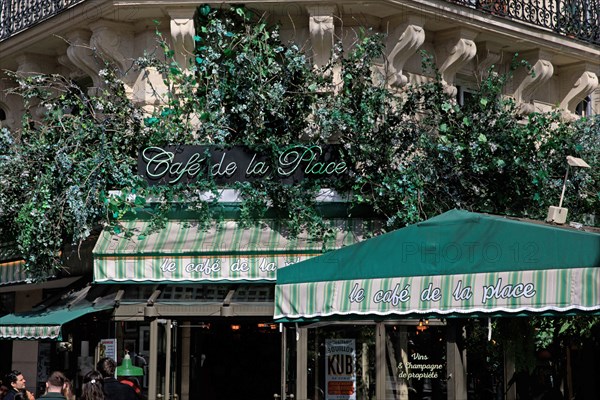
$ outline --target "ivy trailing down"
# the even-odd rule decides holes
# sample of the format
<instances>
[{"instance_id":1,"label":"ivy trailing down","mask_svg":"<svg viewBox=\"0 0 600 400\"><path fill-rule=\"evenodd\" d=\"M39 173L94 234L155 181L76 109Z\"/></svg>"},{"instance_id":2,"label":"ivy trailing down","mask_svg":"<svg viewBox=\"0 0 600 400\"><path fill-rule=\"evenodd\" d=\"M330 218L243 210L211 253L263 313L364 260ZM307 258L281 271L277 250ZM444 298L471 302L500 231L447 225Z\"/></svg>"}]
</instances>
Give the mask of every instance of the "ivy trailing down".
<instances>
[{"instance_id":1,"label":"ivy trailing down","mask_svg":"<svg viewBox=\"0 0 600 400\"><path fill-rule=\"evenodd\" d=\"M26 112L20 128L10 133L5 127L0 133L0 233L5 240L15 240L33 277L42 277L61 267L60 253L66 244L82 242L99 226L109 224L118 232L120 219L131 213L153 218L154 228L158 230L174 207L194 211L198 222L206 224L218 216L214 210L222 187L206 177L185 185L149 186L136 175L138 151L149 146L184 145L244 145L275 158L289 145L337 143L343 150L349 173L335 180L311 179L290 185L271 178L230 185L241 193L241 222L249 224L271 211L286 221L291 232L306 230L317 236L329 234L314 195L327 186L346 196L351 205L363 205L387 222L387 229L399 228L453 208L542 219L548 206L558 203L567 154L581 157L594 167L571 175L565 204L574 220L599 210L600 118L587 118L564 123L557 113L518 115L513 102L501 95L508 77L490 73L481 83L470 104L461 107L446 92L434 65L425 57L425 72L431 79L425 83L406 87L400 93L384 84L385 67L372 67L384 57L383 36L362 31L349 49L337 44L331 63L319 69L313 67L299 44L282 42L277 27L245 8L214 9L204 5L197 10L196 51L188 65L179 65L160 33L157 53L139 58L137 68L158 71L164 77L164 88L156 88L160 103L151 113L129 100L117 72L109 64L101 72L105 84L91 95L65 77L9 74L17 82L12 92L23 97ZM210 201L198 194L215 193Z\"/></svg>"}]
</instances>

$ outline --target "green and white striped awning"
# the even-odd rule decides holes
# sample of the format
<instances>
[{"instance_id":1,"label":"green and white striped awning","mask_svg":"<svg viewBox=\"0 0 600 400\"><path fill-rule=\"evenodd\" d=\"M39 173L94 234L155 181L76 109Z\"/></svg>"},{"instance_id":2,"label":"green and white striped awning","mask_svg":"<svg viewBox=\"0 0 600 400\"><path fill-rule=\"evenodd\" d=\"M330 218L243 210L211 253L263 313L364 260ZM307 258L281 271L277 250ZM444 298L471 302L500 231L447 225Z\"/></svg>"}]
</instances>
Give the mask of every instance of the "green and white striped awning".
<instances>
[{"instance_id":1,"label":"green and white striped awning","mask_svg":"<svg viewBox=\"0 0 600 400\"><path fill-rule=\"evenodd\" d=\"M447 315L451 314L595 311L600 311L600 234L462 211L452 211L435 218L283 268L278 273L275 291L275 318L283 321L301 320L344 315Z\"/></svg>"},{"instance_id":2,"label":"green and white striped awning","mask_svg":"<svg viewBox=\"0 0 600 400\"><path fill-rule=\"evenodd\" d=\"M15 242L5 242L0 244L0 285L9 285L23 282L27 280L27 275L24 266L24 261L18 251Z\"/></svg>"},{"instance_id":3,"label":"green and white striped awning","mask_svg":"<svg viewBox=\"0 0 600 400\"><path fill-rule=\"evenodd\" d=\"M235 219L216 222L207 229L185 220L170 220L166 227L148 235L143 234L149 229L149 221L136 220L124 222L123 233L116 234L111 230L103 231L94 249L94 281L98 283L132 282L161 283L206 282L275 282L277 270L285 265L292 264L343 246L355 243L363 238L366 221L360 220L330 220L335 234L326 241L309 238L305 233L293 238L277 220L264 220L260 224L243 228ZM134 232L132 236L125 232Z\"/></svg>"},{"instance_id":4,"label":"green and white striped awning","mask_svg":"<svg viewBox=\"0 0 600 400\"><path fill-rule=\"evenodd\" d=\"M0 263L0 285L7 285L25 282L27 280L27 276L26 272L24 268L24 260L19 260L17 261L12 261L8 262Z\"/></svg>"},{"instance_id":5,"label":"green and white striped awning","mask_svg":"<svg viewBox=\"0 0 600 400\"><path fill-rule=\"evenodd\" d=\"M0 318L0 339L36 340L49 339L62 340L62 329L63 325L85 315L96 312L113 308L113 306L95 307L91 305L84 305L70 308L67 306L24 313L18 313L6 315Z\"/></svg>"}]
</instances>

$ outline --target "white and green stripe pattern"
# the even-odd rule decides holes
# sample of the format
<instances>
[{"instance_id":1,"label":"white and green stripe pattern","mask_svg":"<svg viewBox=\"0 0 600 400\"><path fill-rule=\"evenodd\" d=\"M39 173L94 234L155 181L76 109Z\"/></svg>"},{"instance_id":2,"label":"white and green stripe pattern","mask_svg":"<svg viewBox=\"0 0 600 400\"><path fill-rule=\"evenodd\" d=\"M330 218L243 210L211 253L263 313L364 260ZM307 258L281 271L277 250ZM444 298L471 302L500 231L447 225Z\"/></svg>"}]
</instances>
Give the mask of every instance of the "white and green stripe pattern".
<instances>
[{"instance_id":1,"label":"white and green stripe pattern","mask_svg":"<svg viewBox=\"0 0 600 400\"><path fill-rule=\"evenodd\" d=\"M258 225L246 228L239 225L237 221L227 220L213 224L208 230L187 221L170 220L165 228L146 236L142 235L148 229L148 221L126 221L124 232L131 229L136 233L131 237L106 231L102 233L94 249L94 281L100 283L125 282L201 282L244 281L255 282L275 281L277 268L303 260L319 254L326 250L331 250L362 240L362 220L340 220L330 221L336 232L335 237L325 242L308 238L306 234L291 238L277 221L267 220Z\"/></svg>"},{"instance_id":2,"label":"white and green stripe pattern","mask_svg":"<svg viewBox=\"0 0 600 400\"><path fill-rule=\"evenodd\" d=\"M3 339L18 339L22 340L27 339L35 340L42 339L59 339L61 332L61 325L45 325L41 326L31 325L13 325L11 326L0 326L0 337Z\"/></svg>"},{"instance_id":3,"label":"white and green stripe pattern","mask_svg":"<svg viewBox=\"0 0 600 400\"><path fill-rule=\"evenodd\" d=\"M600 310L600 268L574 268L452 275L405 277L374 279L278 284L275 291L275 319L315 318L336 315L361 315L454 314L506 312L510 313L581 310L589 311Z\"/></svg>"},{"instance_id":4,"label":"white and green stripe pattern","mask_svg":"<svg viewBox=\"0 0 600 400\"><path fill-rule=\"evenodd\" d=\"M24 264L25 263L20 254L16 242L2 242L0 245L0 285L8 285L23 282L27 280L27 275Z\"/></svg>"},{"instance_id":5,"label":"white and green stripe pattern","mask_svg":"<svg viewBox=\"0 0 600 400\"><path fill-rule=\"evenodd\" d=\"M27 275L24 266L24 260L15 261L7 262L0 263L0 285L6 285L24 282L27 280Z\"/></svg>"}]
</instances>

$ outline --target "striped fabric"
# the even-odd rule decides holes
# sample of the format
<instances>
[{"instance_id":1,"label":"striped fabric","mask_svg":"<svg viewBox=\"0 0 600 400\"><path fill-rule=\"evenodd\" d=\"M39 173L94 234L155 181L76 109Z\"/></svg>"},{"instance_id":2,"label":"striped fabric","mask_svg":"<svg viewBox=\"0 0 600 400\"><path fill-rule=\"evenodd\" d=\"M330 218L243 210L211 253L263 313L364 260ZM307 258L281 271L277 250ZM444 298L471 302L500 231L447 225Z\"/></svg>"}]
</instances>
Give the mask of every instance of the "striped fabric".
<instances>
[{"instance_id":1,"label":"striped fabric","mask_svg":"<svg viewBox=\"0 0 600 400\"><path fill-rule=\"evenodd\" d=\"M26 272L24 268L24 260L15 261L0 263L0 285L6 285L24 282L27 280L27 276Z\"/></svg>"},{"instance_id":2,"label":"striped fabric","mask_svg":"<svg viewBox=\"0 0 600 400\"><path fill-rule=\"evenodd\" d=\"M29 339L33 340L44 339L56 339L60 340L61 326L59 325L33 326L26 326L0 326L0 338L5 339L14 339L25 340Z\"/></svg>"},{"instance_id":3,"label":"striped fabric","mask_svg":"<svg viewBox=\"0 0 600 400\"><path fill-rule=\"evenodd\" d=\"M277 285L275 295L275 319L315 318L336 315L360 315L453 314L504 312L508 313L583 310L587 311L600 310L600 268L574 268L567 269L533 270L435 276L425 276L312 282Z\"/></svg>"},{"instance_id":4,"label":"striped fabric","mask_svg":"<svg viewBox=\"0 0 600 400\"><path fill-rule=\"evenodd\" d=\"M306 234L292 239L279 222L265 219L261 224L247 228L240 226L234 219L215 223L207 230L189 221L173 220L168 222L166 228L145 236L149 221L126 221L123 232L134 231L133 236L122 233L118 234L105 230L101 235L94 249L94 281L100 283L129 282L225 282L229 281L262 282L275 281L277 268L298 262L330 250L354 243L364 238L363 220L332 220L330 225L336 234L328 241L310 239Z\"/></svg>"},{"instance_id":5,"label":"striped fabric","mask_svg":"<svg viewBox=\"0 0 600 400\"><path fill-rule=\"evenodd\" d=\"M66 305L38 311L10 314L0 317L0 338L5 339L35 340L44 339L51 339L62 340L62 326L76 319L92 313L112 309L113 303L95 306L88 304L75 306L70 308Z\"/></svg>"},{"instance_id":6,"label":"striped fabric","mask_svg":"<svg viewBox=\"0 0 600 400\"><path fill-rule=\"evenodd\" d=\"M27 275L24 266L24 262L18 250L15 242L4 242L0 244L0 285L6 285L24 282L27 280Z\"/></svg>"}]
</instances>

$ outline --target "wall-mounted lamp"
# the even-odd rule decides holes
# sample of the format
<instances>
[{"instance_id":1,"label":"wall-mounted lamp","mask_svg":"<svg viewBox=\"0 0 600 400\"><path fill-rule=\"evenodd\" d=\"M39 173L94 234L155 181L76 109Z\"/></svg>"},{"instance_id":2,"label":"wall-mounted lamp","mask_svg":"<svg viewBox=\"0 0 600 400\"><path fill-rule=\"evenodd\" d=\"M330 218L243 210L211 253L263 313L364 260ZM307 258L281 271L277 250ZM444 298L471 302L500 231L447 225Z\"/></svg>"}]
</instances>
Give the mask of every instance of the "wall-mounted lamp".
<instances>
[{"instance_id":1,"label":"wall-mounted lamp","mask_svg":"<svg viewBox=\"0 0 600 400\"><path fill-rule=\"evenodd\" d=\"M546 220L548 222L553 222L557 224L564 224L566 221L568 210L567 208L562 208L566 186L567 181L570 167L574 167L591 168L585 161L580 158L573 157L571 156L567 156L567 169L564 180L561 194L558 207L554 206L550 206L548 210L548 214Z\"/></svg>"},{"instance_id":2,"label":"wall-mounted lamp","mask_svg":"<svg viewBox=\"0 0 600 400\"><path fill-rule=\"evenodd\" d=\"M421 319L418 324L416 328L417 330L417 334L426 330L429 328L429 320L427 319L424 321Z\"/></svg>"}]
</instances>

